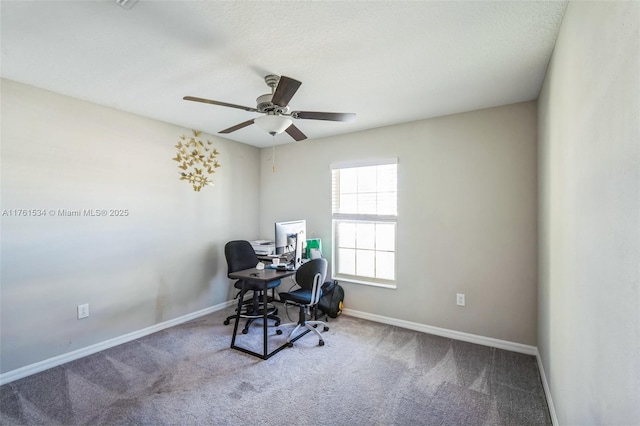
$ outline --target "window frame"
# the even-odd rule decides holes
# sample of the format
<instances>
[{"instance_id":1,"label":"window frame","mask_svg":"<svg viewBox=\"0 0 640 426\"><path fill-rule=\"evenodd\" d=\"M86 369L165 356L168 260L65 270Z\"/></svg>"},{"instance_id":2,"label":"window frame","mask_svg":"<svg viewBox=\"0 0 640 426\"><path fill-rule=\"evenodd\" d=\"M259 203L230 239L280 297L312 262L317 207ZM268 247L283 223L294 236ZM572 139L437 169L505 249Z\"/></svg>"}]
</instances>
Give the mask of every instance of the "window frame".
<instances>
[{"instance_id":1,"label":"window frame","mask_svg":"<svg viewBox=\"0 0 640 426\"><path fill-rule=\"evenodd\" d=\"M398 254L397 237L398 233L397 196L398 192L397 188L398 164L397 158L379 160L352 162L336 164L331 164L331 188L332 204L331 208L332 216L332 260L331 264L333 277L338 280L371 286L395 289L397 288L397 274ZM338 225L345 222L377 224L392 224L394 229L393 244L393 279L386 279L354 274L338 273L339 262L338 261L339 250L338 243ZM342 170L350 168L359 168L377 166L383 166L385 165L394 165L396 182L394 191L395 195L395 208L396 214L346 213L338 213L334 212L336 200L336 189L339 191L339 187L335 188L334 173L335 170ZM372 252L384 252L389 250L378 250L374 247ZM386 191L378 191L378 187L376 187L376 194Z\"/></svg>"}]
</instances>

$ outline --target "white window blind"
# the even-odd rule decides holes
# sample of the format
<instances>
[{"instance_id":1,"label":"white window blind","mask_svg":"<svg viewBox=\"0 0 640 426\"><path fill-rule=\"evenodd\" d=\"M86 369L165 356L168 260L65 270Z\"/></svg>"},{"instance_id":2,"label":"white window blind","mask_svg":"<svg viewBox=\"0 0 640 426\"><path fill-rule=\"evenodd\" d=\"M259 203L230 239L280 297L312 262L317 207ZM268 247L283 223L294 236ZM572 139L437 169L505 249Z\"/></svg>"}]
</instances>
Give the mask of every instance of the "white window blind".
<instances>
[{"instance_id":1,"label":"white window blind","mask_svg":"<svg viewBox=\"0 0 640 426\"><path fill-rule=\"evenodd\" d=\"M382 286L395 287L396 275L397 182L397 159L365 163L357 163L336 165L332 166L332 191L333 251L332 272L334 278L355 282Z\"/></svg>"}]
</instances>

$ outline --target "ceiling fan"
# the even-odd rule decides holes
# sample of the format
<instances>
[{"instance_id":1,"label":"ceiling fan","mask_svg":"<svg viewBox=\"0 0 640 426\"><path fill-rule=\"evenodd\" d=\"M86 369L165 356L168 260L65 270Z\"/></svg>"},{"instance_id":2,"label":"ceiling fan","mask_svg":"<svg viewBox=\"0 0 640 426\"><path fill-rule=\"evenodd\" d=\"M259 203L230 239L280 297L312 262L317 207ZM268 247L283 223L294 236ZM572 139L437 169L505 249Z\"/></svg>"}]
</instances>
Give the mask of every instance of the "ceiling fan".
<instances>
[{"instance_id":1,"label":"ceiling fan","mask_svg":"<svg viewBox=\"0 0 640 426\"><path fill-rule=\"evenodd\" d=\"M301 82L285 76L267 75L264 80L271 89L271 93L258 96L256 108L250 107L185 95L184 100L199 102L240 109L251 112L257 112L265 115L241 123L221 131L218 133L227 134L255 123L270 134L274 136L284 131L298 142L307 138L293 123L292 119L303 119L348 122L355 120L356 114L352 113L340 113L309 111L291 111L288 104L300 86Z\"/></svg>"}]
</instances>

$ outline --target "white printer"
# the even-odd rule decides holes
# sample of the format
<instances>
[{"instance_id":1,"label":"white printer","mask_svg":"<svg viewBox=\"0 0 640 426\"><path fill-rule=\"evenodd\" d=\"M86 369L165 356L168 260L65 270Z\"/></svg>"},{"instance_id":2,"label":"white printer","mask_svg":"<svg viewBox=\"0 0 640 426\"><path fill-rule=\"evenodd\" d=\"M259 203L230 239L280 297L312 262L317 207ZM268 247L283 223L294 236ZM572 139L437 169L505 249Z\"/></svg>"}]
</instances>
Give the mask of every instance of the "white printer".
<instances>
[{"instance_id":1,"label":"white printer","mask_svg":"<svg viewBox=\"0 0 640 426\"><path fill-rule=\"evenodd\" d=\"M250 242L253 248L257 255L266 256L275 254L275 245L273 241L267 240L255 240Z\"/></svg>"}]
</instances>

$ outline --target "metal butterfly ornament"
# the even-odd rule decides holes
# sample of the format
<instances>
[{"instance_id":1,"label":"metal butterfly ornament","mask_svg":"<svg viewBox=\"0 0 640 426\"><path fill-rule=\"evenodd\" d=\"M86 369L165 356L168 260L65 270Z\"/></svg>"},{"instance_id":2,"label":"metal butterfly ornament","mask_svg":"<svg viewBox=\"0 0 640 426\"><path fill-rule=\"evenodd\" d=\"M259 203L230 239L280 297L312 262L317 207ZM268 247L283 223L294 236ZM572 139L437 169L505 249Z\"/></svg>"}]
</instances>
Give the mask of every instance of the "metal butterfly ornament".
<instances>
[{"instance_id":1,"label":"metal butterfly ornament","mask_svg":"<svg viewBox=\"0 0 640 426\"><path fill-rule=\"evenodd\" d=\"M180 180L184 180L193 185L194 191L198 192L206 185L214 185L210 177L220 165L216 158L219 154L218 150L211 147L212 142L207 140L206 145L199 139L201 132L193 130L194 136L188 139L185 135L180 136L180 139L175 146L178 152L173 160L179 163L178 167L183 170L180 174Z\"/></svg>"}]
</instances>

